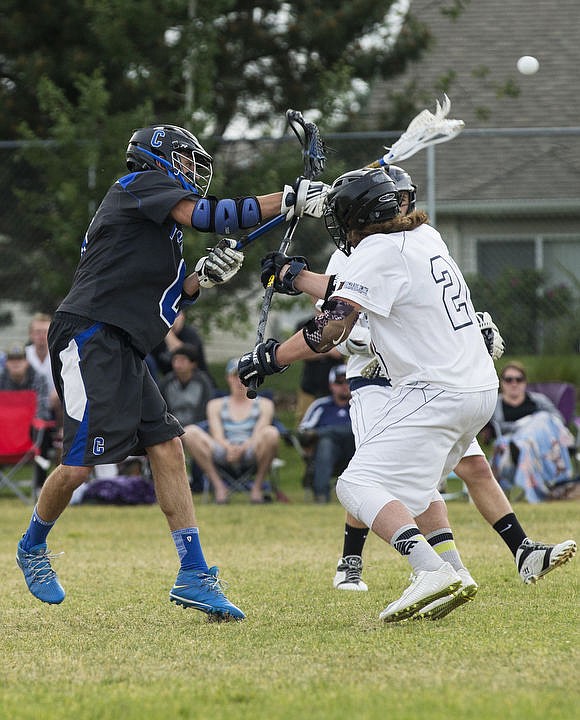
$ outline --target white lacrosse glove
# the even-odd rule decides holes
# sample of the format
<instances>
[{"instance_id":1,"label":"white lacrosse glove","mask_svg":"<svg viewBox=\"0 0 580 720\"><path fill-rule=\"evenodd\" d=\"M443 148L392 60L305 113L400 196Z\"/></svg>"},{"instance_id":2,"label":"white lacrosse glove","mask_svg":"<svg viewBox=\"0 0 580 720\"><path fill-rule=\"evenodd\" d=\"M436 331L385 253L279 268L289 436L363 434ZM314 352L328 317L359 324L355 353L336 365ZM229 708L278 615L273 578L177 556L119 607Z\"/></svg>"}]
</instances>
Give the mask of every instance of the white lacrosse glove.
<instances>
[{"instance_id":1,"label":"white lacrosse glove","mask_svg":"<svg viewBox=\"0 0 580 720\"><path fill-rule=\"evenodd\" d=\"M480 330L482 333L487 349L493 360L498 360L504 354L505 348L505 344L497 327L488 312L476 312L476 314Z\"/></svg>"},{"instance_id":2,"label":"white lacrosse glove","mask_svg":"<svg viewBox=\"0 0 580 720\"><path fill-rule=\"evenodd\" d=\"M227 282L239 271L242 266L244 256L242 252L235 250L237 243L236 239L224 238L217 243L217 245L209 251L208 255L199 259L195 267L195 271L198 276L200 286L204 288L210 288L217 284L221 285Z\"/></svg>"},{"instance_id":3,"label":"white lacrosse glove","mask_svg":"<svg viewBox=\"0 0 580 720\"><path fill-rule=\"evenodd\" d=\"M321 181L311 181L308 190L307 196L304 204L303 213L308 216L316 218L321 218L323 214L324 206L327 194L331 186Z\"/></svg>"},{"instance_id":4,"label":"white lacrosse glove","mask_svg":"<svg viewBox=\"0 0 580 720\"><path fill-rule=\"evenodd\" d=\"M324 202L325 198L330 186L322 182L316 181L311 181L303 177L299 177L296 181L293 186L285 185L282 194L281 208L280 212L286 216L286 220L289 221L295 216L300 217L304 214L318 218L322 217Z\"/></svg>"}]
</instances>

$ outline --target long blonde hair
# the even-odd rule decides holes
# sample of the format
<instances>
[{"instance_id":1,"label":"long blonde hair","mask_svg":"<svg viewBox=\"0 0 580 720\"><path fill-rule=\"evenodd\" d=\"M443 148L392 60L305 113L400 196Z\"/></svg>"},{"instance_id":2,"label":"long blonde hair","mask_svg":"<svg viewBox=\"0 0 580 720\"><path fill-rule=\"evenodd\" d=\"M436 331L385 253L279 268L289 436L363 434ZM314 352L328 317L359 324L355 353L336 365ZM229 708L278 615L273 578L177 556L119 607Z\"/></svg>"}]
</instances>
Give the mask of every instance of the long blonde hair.
<instances>
[{"instance_id":1,"label":"long blonde hair","mask_svg":"<svg viewBox=\"0 0 580 720\"><path fill-rule=\"evenodd\" d=\"M386 222L367 225L363 230L354 229L349 231L347 235L348 242L354 247L364 238L377 233L391 233L412 230L429 221L429 218L426 212L422 210L416 210L406 215L398 215Z\"/></svg>"}]
</instances>

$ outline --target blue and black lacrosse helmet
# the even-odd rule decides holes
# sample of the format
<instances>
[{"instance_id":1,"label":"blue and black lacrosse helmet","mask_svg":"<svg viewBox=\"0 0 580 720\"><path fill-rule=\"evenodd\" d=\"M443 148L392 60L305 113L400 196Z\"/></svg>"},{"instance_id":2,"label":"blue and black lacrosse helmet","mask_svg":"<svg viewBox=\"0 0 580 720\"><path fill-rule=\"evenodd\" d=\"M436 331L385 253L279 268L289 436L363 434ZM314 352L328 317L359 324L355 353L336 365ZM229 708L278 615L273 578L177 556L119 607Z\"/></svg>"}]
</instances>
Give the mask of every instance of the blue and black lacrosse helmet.
<instances>
[{"instance_id":1,"label":"blue and black lacrosse helmet","mask_svg":"<svg viewBox=\"0 0 580 720\"><path fill-rule=\"evenodd\" d=\"M151 169L162 171L177 179L185 189L190 190L202 196L206 195L213 175L212 158L204 149L195 136L186 129L172 125L158 125L135 130L130 138L126 153L127 167L132 173Z\"/></svg>"},{"instance_id":2,"label":"blue and black lacrosse helmet","mask_svg":"<svg viewBox=\"0 0 580 720\"><path fill-rule=\"evenodd\" d=\"M334 181L326 197L324 216L326 227L332 239L339 249L349 256L351 249L346 236L350 230L362 230L367 226L388 221L400 213L396 184L382 169L364 169L344 173Z\"/></svg>"}]
</instances>

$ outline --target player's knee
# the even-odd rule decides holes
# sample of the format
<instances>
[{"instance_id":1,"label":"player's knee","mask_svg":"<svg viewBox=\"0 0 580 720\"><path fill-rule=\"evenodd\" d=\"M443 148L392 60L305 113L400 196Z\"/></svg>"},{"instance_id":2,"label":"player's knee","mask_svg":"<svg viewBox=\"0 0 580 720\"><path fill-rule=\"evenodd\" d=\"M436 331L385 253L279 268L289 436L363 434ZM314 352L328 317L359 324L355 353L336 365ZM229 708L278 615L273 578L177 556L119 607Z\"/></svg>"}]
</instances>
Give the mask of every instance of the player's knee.
<instances>
[{"instance_id":1,"label":"player's knee","mask_svg":"<svg viewBox=\"0 0 580 720\"><path fill-rule=\"evenodd\" d=\"M475 455L462 458L455 469L455 473L469 486L469 484L485 482L491 477L491 469L487 460L483 455Z\"/></svg>"},{"instance_id":2,"label":"player's knee","mask_svg":"<svg viewBox=\"0 0 580 720\"><path fill-rule=\"evenodd\" d=\"M61 479L69 490L73 491L88 480L93 469L92 467L80 467L61 465L60 468Z\"/></svg>"}]
</instances>

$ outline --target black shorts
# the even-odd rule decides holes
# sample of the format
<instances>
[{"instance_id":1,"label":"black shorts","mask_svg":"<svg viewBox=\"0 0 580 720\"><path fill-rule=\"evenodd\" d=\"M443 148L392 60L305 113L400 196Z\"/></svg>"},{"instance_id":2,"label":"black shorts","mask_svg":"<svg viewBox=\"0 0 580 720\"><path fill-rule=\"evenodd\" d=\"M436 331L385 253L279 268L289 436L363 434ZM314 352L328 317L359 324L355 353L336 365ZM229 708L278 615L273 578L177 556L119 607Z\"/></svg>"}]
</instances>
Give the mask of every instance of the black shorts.
<instances>
[{"instance_id":1,"label":"black shorts","mask_svg":"<svg viewBox=\"0 0 580 720\"><path fill-rule=\"evenodd\" d=\"M62 464L70 466L89 466L121 462L128 456L143 454L147 447L181 436L184 432L180 424L167 410L167 406L144 361L131 344L126 333L110 325L66 313L57 312L49 329L49 344L53 373L58 394L63 402L64 426Z\"/></svg>"}]
</instances>

